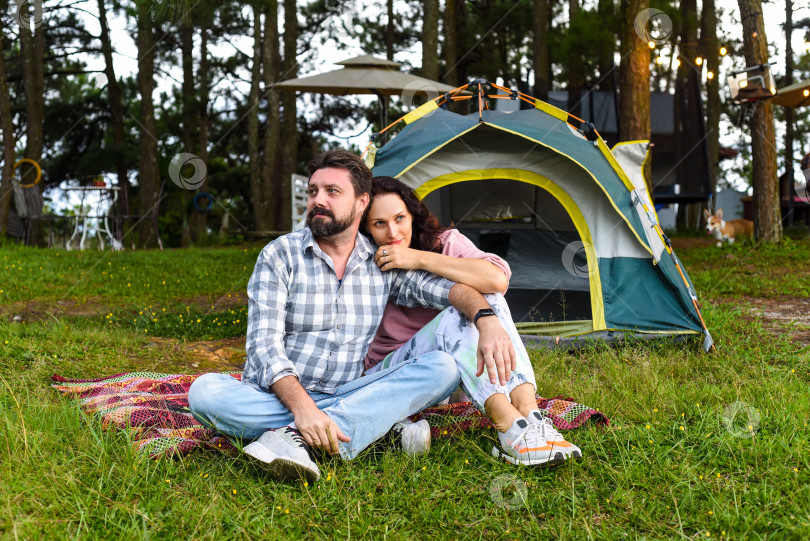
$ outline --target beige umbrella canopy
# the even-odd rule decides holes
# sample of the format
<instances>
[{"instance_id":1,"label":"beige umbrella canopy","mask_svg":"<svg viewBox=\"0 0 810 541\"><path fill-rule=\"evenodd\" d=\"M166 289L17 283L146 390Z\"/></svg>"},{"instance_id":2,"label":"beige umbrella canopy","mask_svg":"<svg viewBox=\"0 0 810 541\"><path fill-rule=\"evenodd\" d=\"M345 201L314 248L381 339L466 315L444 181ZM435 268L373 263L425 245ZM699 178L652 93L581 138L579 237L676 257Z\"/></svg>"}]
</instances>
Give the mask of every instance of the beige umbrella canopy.
<instances>
[{"instance_id":1,"label":"beige umbrella canopy","mask_svg":"<svg viewBox=\"0 0 810 541\"><path fill-rule=\"evenodd\" d=\"M400 63L381 59L366 54L335 63L344 67L329 72L283 81L275 86L280 89L337 95L360 94L376 94L382 103L383 127L385 126L387 114L387 99L383 97L398 95L412 102L415 95L423 92L430 99L455 89L454 87L424 78L399 71Z\"/></svg>"},{"instance_id":2,"label":"beige umbrella canopy","mask_svg":"<svg viewBox=\"0 0 810 541\"><path fill-rule=\"evenodd\" d=\"M772 102L786 107L792 108L810 105L810 78L781 89L777 92L776 96L771 99Z\"/></svg>"}]
</instances>

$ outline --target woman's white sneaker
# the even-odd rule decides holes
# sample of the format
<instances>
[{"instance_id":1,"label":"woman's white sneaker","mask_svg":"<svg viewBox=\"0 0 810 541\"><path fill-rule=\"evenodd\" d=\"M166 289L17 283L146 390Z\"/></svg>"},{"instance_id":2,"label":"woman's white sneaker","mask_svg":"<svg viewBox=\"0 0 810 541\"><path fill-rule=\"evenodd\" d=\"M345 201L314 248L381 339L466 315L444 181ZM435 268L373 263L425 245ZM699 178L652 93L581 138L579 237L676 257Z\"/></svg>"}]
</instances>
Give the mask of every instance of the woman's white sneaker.
<instances>
[{"instance_id":1,"label":"woman's white sneaker","mask_svg":"<svg viewBox=\"0 0 810 541\"><path fill-rule=\"evenodd\" d=\"M505 433L498 433L501 449L493 445L492 454L509 462L516 465L549 466L565 462L567 457L562 451L549 444L541 435L536 425L532 424L525 418L519 416Z\"/></svg>"},{"instance_id":2,"label":"woman's white sneaker","mask_svg":"<svg viewBox=\"0 0 810 541\"><path fill-rule=\"evenodd\" d=\"M424 419L414 423L406 419L395 424L391 429L390 436L394 447L412 456L426 455L430 451L431 438L430 427L427 421Z\"/></svg>"},{"instance_id":3,"label":"woman's white sneaker","mask_svg":"<svg viewBox=\"0 0 810 541\"><path fill-rule=\"evenodd\" d=\"M564 439L561 433L555 429L550 418L543 416L539 410L532 410L527 417L527 420L536 426L542 438L557 449L565 453L567 458L581 458L582 454L580 448Z\"/></svg>"}]
</instances>

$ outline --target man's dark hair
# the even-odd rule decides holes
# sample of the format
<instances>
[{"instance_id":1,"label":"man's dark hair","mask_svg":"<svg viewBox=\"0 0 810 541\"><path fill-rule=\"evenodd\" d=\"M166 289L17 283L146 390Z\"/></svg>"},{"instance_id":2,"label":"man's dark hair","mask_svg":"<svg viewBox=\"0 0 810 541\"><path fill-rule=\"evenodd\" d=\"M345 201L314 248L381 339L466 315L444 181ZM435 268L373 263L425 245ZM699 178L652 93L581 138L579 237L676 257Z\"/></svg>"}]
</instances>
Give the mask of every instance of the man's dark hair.
<instances>
[{"instance_id":1,"label":"man's dark hair","mask_svg":"<svg viewBox=\"0 0 810 541\"><path fill-rule=\"evenodd\" d=\"M360 157L344 149L336 149L323 152L314 158L308 165L308 170L310 177L318 170L326 168L333 168L345 170L349 173L356 197L358 197L364 193L371 193L372 179L372 173Z\"/></svg>"}]
</instances>

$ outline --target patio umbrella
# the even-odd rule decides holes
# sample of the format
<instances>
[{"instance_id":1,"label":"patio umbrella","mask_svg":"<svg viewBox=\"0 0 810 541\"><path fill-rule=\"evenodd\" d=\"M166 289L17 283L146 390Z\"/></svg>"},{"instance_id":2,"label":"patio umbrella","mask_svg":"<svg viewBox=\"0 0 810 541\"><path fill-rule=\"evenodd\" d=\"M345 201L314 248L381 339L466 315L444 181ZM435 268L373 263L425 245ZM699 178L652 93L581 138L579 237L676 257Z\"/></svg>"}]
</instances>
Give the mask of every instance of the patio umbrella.
<instances>
[{"instance_id":1,"label":"patio umbrella","mask_svg":"<svg viewBox=\"0 0 810 541\"><path fill-rule=\"evenodd\" d=\"M810 105L810 78L778 90L776 96L771 99L772 102L786 107L792 108Z\"/></svg>"},{"instance_id":2,"label":"patio umbrella","mask_svg":"<svg viewBox=\"0 0 810 541\"><path fill-rule=\"evenodd\" d=\"M380 59L367 54L335 63L344 67L329 72L283 81L275 86L280 89L336 95L361 94L375 94L381 102L381 110L382 128L387 124L387 96L400 95L411 98L420 91L426 93L430 99L455 89L455 87L399 71L401 63Z\"/></svg>"}]
</instances>

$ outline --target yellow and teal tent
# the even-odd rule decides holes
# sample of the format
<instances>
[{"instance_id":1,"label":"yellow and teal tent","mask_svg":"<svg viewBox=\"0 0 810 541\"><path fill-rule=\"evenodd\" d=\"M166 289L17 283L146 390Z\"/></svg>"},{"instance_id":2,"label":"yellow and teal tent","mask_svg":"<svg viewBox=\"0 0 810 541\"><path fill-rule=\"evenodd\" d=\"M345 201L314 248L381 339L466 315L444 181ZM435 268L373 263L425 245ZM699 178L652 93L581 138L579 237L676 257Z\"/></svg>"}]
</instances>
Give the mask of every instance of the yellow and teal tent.
<instances>
[{"instance_id":1,"label":"yellow and teal tent","mask_svg":"<svg viewBox=\"0 0 810 541\"><path fill-rule=\"evenodd\" d=\"M661 229L642 173L648 146L646 141L619 144L610 149L592 126L540 100L493 84L503 94L485 95L482 80L433 99L402 118L406 126L376 152L371 144L365 156L375 176L394 176L413 188L444 225L454 225L484 250L497 253L509 262L513 273L507 297L515 321L527 340L571 344L593 339L680 337L703 335L703 346L707 351L713 343L701 315L693 285ZM487 104L493 98L518 99L534 107L509 112L489 110ZM477 112L462 116L442 108L441 104L464 99L478 100ZM477 90L477 95L461 96L466 89Z\"/></svg>"}]
</instances>

